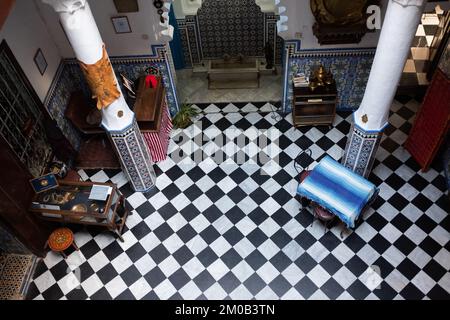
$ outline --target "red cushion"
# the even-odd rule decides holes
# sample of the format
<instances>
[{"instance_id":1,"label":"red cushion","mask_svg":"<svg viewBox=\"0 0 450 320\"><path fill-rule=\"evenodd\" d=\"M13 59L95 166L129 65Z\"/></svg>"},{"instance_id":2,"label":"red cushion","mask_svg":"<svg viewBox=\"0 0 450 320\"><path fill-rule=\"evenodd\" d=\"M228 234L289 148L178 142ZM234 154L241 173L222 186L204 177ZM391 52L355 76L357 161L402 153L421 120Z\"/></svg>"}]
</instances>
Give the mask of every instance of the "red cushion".
<instances>
[{"instance_id":1,"label":"red cushion","mask_svg":"<svg viewBox=\"0 0 450 320\"><path fill-rule=\"evenodd\" d=\"M157 85L157 81L156 76L152 75L147 75L145 79L145 87L148 88L155 88Z\"/></svg>"}]
</instances>

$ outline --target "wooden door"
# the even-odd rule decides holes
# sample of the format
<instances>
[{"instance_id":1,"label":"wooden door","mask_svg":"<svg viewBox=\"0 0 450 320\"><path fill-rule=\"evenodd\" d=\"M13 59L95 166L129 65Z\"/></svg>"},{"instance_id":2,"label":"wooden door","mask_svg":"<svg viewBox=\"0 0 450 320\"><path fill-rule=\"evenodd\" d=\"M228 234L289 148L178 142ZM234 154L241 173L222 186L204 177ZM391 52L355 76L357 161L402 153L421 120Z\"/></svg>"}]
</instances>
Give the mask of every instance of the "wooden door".
<instances>
[{"instance_id":1,"label":"wooden door","mask_svg":"<svg viewBox=\"0 0 450 320\"><path fill-rule=\"evenodd\" d=\"M449 130L450 108L450 80L438 67L429 86L422 105L416 117L415 122L405 143L405 147L422 168L422 171L427 171L440 147L445 140Z\"/></svg>"}]
</instances>

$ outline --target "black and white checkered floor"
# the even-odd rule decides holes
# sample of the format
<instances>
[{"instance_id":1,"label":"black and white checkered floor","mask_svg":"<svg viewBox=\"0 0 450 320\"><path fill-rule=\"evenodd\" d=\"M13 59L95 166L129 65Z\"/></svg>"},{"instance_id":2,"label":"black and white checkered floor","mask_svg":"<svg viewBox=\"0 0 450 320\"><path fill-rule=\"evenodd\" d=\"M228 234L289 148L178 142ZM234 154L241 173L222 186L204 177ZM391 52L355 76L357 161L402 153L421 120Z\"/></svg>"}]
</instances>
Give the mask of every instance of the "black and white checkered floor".
<instances>
[{"instance_id":1,"label":"black and white checkered floor","mask_svg":"<svg viewBox=\"0 0 450 320\"><path fill-rule=\"evenodd\" d=\"M400 86L423 86L428 85L428 81L426 77L430 60L430 48L437 31L438 31L440 19L442 15L435 13L424 13L413 40L409 55L406 61L402 76L400 82Z\"/></svg>"},{"instance_id":2,"label":"black and white checkered floor","mask_svg":"<svg viewBox=\"0 0 450 320\"><path fill-rule=\"evenodd\" d=\"M80 251L71 253L67 260L51 252L39 263L28 293L29 299L324 299L437 299L450 297L450 245L448 208L445 179L441 173L433 169L423 174L401 145L404 141L419 104L416 100L401 99L394 102L390 119L391 124L378 151L377 158L370 180L381 187L380 197L364 215L364 220L355 231L340 238L340 226L336 225L325 233L324 226L317 220L311 227L312 215L294 198L297 184L293 159L303 150L310 148L313 160L304 155L300 157L306 167L312 160L311 167L326 153L337 159L341 157L350 125L351 113L339 113L332 129L318 127L294 129L290 114L276 122L269 113L206 113L190 129L174 131L170 146L171 158L157 165L157 187L148 194L134 193L126 182L122 173L117 171L80 172L86 180L116 182L127 197L134 214L129 217L123 243L116 241L113 235L90 229L80 229L75 235ZM269 146L260 150L256 142L261 135L268 138ZM211 156L226 155L226 162L214 161ZM256 155L266 153L271 161ZM203 157L197 164L191 159L195 157ZM217 147L222 138L226 147ZM187 156L181 162L177 157L183 154Z\"/></svg>"}]
</instances>

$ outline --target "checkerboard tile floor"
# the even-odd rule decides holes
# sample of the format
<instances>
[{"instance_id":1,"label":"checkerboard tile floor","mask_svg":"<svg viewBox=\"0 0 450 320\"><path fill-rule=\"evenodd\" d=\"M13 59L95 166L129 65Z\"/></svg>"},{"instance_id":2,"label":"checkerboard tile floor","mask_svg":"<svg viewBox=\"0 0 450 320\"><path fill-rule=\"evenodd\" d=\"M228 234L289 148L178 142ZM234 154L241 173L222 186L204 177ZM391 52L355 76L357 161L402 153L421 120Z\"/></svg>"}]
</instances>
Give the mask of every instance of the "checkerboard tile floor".
<instances>
[{"instance_id":1,"label":"checkerboard tile floor","mask_svg":"<svg viewBox=\"0 0 450 320\"><path fill-rule=\"evenodd\" d=\"M392 105L391 123L381 144L370 180L381 187L380 195L369 210L365 212L363 221L356 229L340 238L341 226L335 225L327 233L319 220L312 223L312 214L294 198L297 185L297 172L294 168L294 160L302 150L311 149L312 157L303 154L298 158L303 165L312 168L325 153L337 159L341 157L350 127L351 113L339 113L332 129L318 127L294 129L290 114L277 121L269 113L205 113L189 129L173 131L169 158L155 166L158 176L156 188L147 194L133 192L120 171L79 171L86 180L116 182L126 196L133 213L128 219L124 243L117 241L111 233L90 229L77 229L75 235L80 251L71 252L67 260L51 252L39 263L28 293L28 299L355 299L431 299L450 298L450 231L445 180L441 172L431 168L427 173L417 173L420 169L401 146L410 128L419 102L400 96ZM256 141L263 136L270 144L259 150ZM226 162L212 160L212 156L226 156ZM225 148L217 147L220 140L225 142ZM192 158L201 159L197 165ZM269 157L257 157L258 153Z\"/></svg>"},{"instance_id":2,"label":"checkerboard tile floor","mask_svg":"<svg viewBox=\"0 0 450 320\"><path fill-rule=\"evenodd\" d=\"M424 13L422 17L412 44L409 56L405 64L402 77L400 81L400 86L417 86L428 85L428 81L426 78L426 74L428 69L429 59L429 50L439 25L439 15L436 13Z\"/></svg>"},{"instance_id":3,"label":"checkerboard tile floor","mask_svg":"<svg viewBox=\"0 0 450 320\"><path fill-rule=\"evenodd\" d=\"M237 112L244 113L248 113L261 112L259 113L278 111L281 107L281 101L275 102L244 102L222 103L197 103L193 105L193 106L198 108L201 112L206 113L232 113Z\"/></svg>"}]
</instances>

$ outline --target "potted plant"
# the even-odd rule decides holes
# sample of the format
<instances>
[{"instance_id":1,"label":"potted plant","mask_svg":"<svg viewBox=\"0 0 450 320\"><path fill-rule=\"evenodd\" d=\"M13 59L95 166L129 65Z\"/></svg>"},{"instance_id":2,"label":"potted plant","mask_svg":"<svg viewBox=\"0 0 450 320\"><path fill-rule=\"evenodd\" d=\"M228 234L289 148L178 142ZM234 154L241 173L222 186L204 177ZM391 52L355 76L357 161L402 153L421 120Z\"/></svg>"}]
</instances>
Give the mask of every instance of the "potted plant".
<instances>
[{"instance_id":1,"label":"potted plant","mask_svg":"<svg viewBox=\"0 0 450 320\"><path fill-rule=\"evenodd\" d=\"M192 104L184 103L183 103L180 109L173 119L172 118L173 125L177 128L183 129L189 126L193 123L192 121L192 117L196 116L200 113L199 112Z\"/></svg>"}]
</instances>

